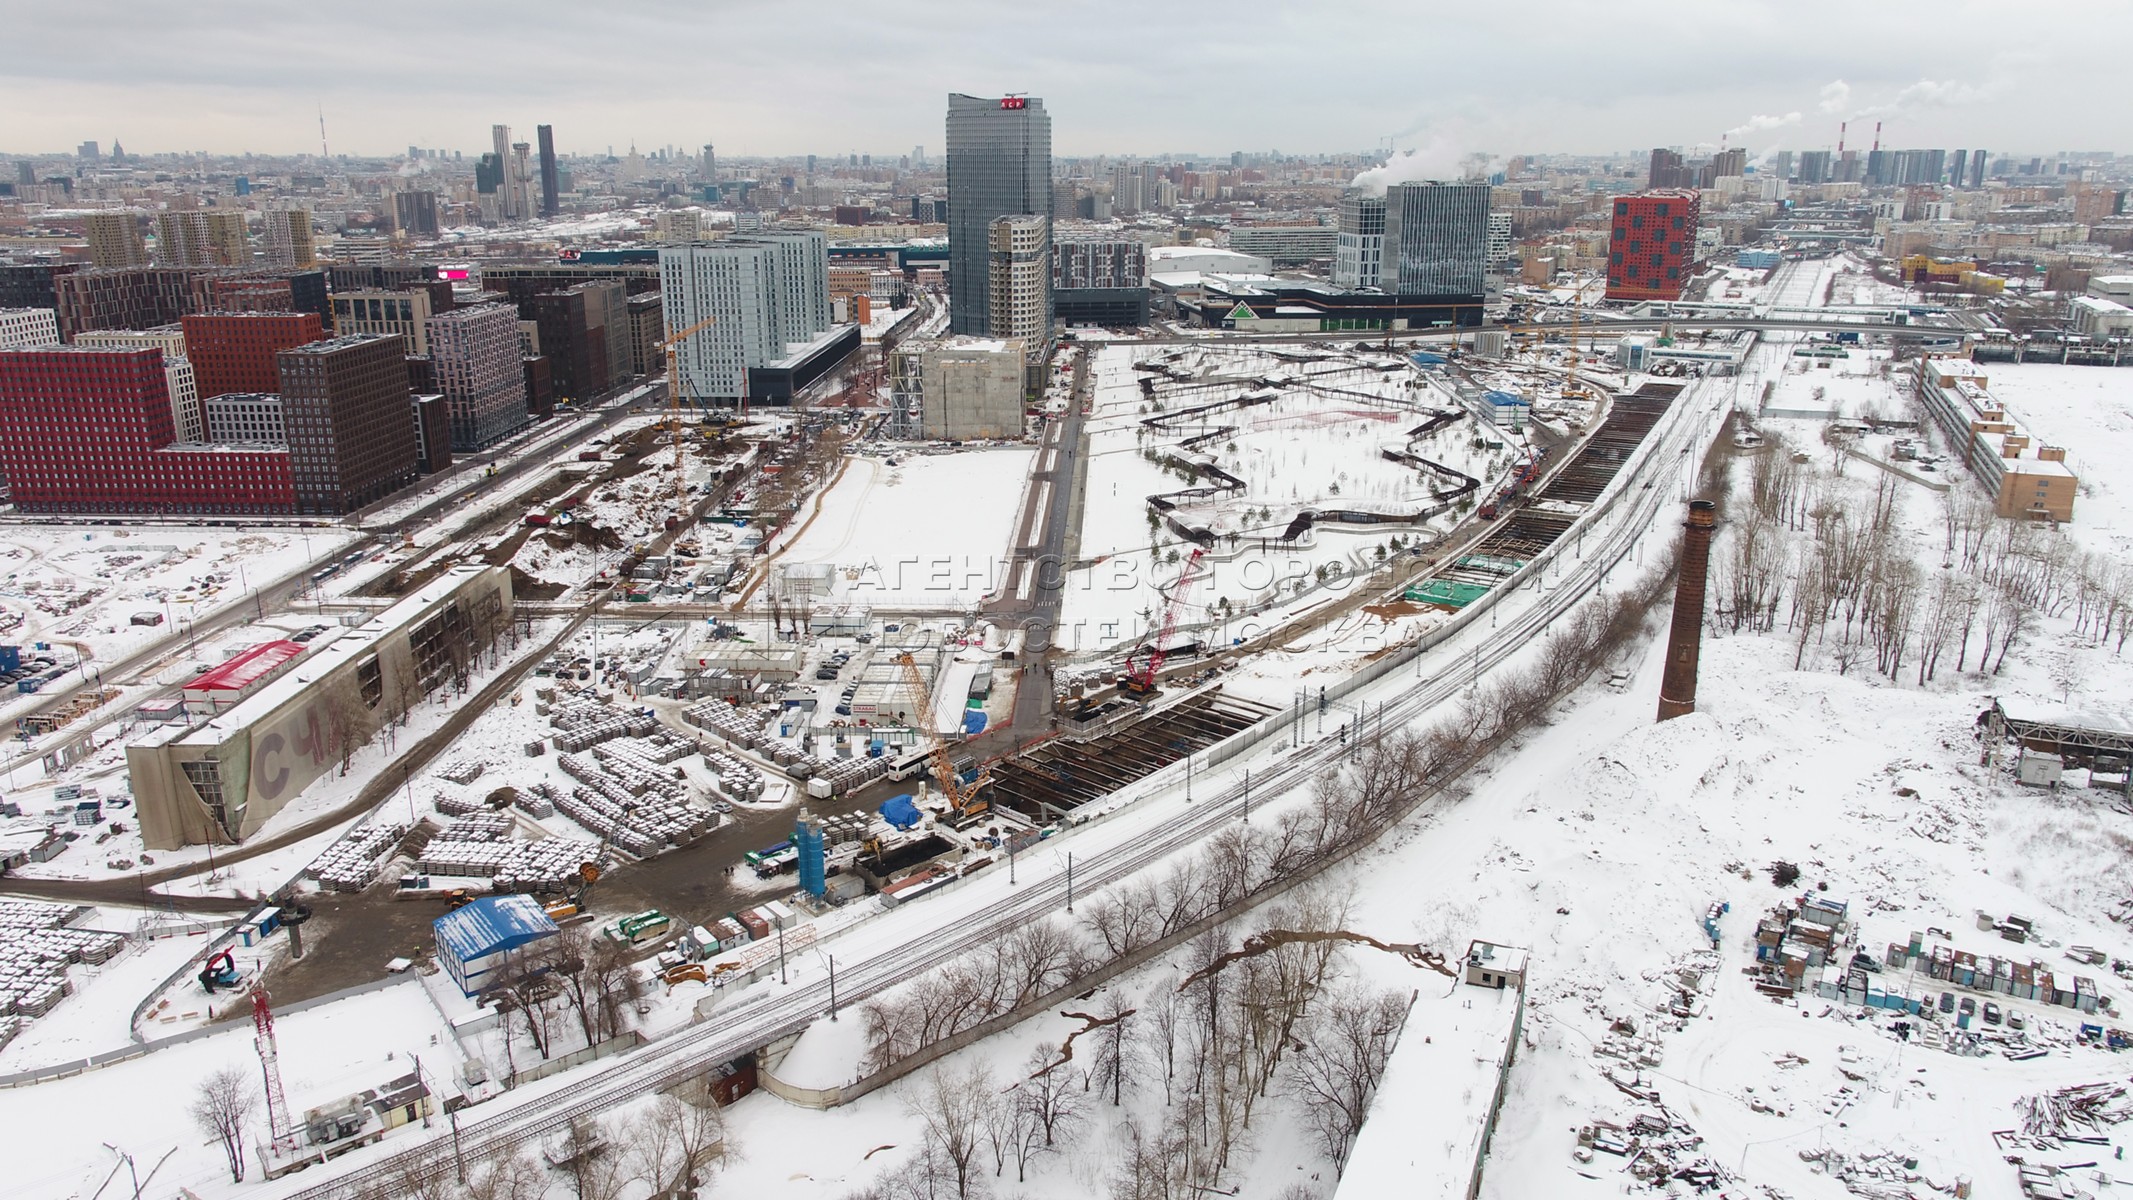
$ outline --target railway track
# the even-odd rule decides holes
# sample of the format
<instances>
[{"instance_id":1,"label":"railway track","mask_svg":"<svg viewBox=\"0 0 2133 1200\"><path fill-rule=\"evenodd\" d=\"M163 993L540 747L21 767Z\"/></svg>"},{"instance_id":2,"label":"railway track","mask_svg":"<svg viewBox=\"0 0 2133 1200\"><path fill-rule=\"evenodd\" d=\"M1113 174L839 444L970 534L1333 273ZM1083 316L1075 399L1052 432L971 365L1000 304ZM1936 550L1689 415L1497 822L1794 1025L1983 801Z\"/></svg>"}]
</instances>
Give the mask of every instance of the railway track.
<instances>
[{"instance_id":1,"label":"railway track","mask_svg":"<svg viewBox=\"0 0 2133 1200\"><path fill-rule=\"evenodd\" d=\"M1050 842L1054 854L1024 856L1019 885L1002 896L991 882L952 890L926 902L932 920L881 923L894 936L870 952L855 941L838 977L840 1006L849 1006L946 963L976 943L1065 906L1068 879L1056 860L1059 853L1074 852L1074 893L1092 894L1196 843L1243 814L1245 787L1232 782L1156 821L1137 805ZM1659 435L1622 476L1622 487L1593 508L1579 524L1595 544L1548 580L1545 567L1573 543L1564 539L1516 585L1492 595L1492 605L1530 593L1532 602L1485 633L1470 651L1444 656L1445 666L1423 682L1405 687L1390 677L1372 686L1383 693L1383 721L1398 726L1458 697L1473 679L1516 654L1571 608L1600 588L1667 507L1679 502L1681 473L1695 470L1702 446L1716 434L1726 403L1717 380L1702 380L1662 419ZM567 1072L517 1090L509 1108L459 1127L457 1152L476 1164L537 1142L589 1117L663 1089L802 1029L828 1010L827 979L811 976L788 984L759 983L710 1017L587 1072ZM343 1158L344 1173L330 1179L285 1178L276 1184L290 1200L340 1200L425 1162L450 1161L455 1138L440 1127L435 1134ZM1249 783L1262 802L1323 774L1349 747L1323 737L1283 756ZM1270 739L1278 727L1264 724L1237 736ZM1137 786L1149 791L1169 784L1159 773Z\"/></svg>"}]
</instances>

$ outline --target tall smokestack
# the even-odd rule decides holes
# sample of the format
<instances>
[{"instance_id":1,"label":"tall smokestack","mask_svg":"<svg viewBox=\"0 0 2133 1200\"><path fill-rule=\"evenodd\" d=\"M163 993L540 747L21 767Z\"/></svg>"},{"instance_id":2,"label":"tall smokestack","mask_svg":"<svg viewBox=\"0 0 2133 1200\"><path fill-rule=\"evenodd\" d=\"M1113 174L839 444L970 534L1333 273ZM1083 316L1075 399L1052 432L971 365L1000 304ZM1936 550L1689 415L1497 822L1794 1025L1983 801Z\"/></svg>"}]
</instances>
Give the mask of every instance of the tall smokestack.
<instances>
[{"instance_id":1,"label":"tall smokestack","mask_svg":"<svg viewBox=\"0 0 2133 1200\"><path fill-rule=\"evenodd\" d=\"M1710 500L1691 501L1684 537L1677 589L1657 717L1662 721L1694 712L1709 551L1715 519L1715 505Z\"/></svg>"}]
</instances>

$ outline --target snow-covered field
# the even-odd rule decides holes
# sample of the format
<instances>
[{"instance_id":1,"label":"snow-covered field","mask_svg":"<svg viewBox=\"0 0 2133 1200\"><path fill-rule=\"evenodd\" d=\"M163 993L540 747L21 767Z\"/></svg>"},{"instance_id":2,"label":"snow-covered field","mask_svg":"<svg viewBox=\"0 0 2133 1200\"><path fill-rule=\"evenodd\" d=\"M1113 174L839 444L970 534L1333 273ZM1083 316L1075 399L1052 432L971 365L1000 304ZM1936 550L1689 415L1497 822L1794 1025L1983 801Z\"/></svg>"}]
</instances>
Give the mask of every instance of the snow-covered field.
<instances>
[{"instance_id":1,"label":"snow-covered field","mask_svg":"<svg viewBox=\"0 0 2133 1200\"><path fill-rule=\"evenodd\" d=\"M2124 465L2133 461L2133 369L2037 363L1995 364L1982 365L1991 393L2042 442L2067 448L2069 464L2082 479L2069 532L2090 548L2121 554L2133 552L2133 482Z\"/></svg>"},{"instance_id":2,"label":"snow-covered field","mask_svg":"<svg viewBox=\"0 0 2133 1200\"><path fill-rule=\"evenodd\" d=\"M1034 450L1018 445L938 454L908 453L893 467L874 457L851 457L841 477L821 499L820 508L772 561L772 571L779 565L827 564L835 568L832 599L888 608L965 608L1003 585L1009 556L1008 541L1020 516Z\"/></svg>"}]
</instances>

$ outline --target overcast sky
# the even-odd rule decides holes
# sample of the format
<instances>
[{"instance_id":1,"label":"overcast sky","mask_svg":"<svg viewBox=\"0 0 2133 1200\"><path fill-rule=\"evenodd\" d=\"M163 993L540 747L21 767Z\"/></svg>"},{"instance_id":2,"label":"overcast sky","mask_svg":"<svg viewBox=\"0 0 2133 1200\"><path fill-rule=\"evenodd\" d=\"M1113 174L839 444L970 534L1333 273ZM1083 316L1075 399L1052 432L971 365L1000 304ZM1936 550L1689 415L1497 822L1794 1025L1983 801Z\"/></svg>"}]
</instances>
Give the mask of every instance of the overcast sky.
<instances>
[{"instance_id":1,"label":"overcast sky","mask_svg":"<svg viewBox=\"0 0 2133 1200\"><path fill-rule=\"evenodd\" d=\"M1452 155L1606 151L1719 142L1724 134L1754 152L1834 146L1840 119L1852 118L1849 145L1867 146L1879 117L1885 145L2006 150L2125 149L2124 51L2133 32L2133 5L2123 0L1876 0L1690 3L1685 0L1462 0L1176 3L1110 0L1050 4L913 0L877 5L566 0L376 0L359 4L0 0L9 52L0 58L0 152L61 152L88 138L136 151L293 152L317 149L321 103L334 153L390 154L412 145L476 152L488 146L491 123L509 123L521 141L548 122L564 153L715 144L722 155L940 152L947 93L1040 95L1053 115L1055 154L1367 150L1387 143Z\"/></svg>"}]
</instances>

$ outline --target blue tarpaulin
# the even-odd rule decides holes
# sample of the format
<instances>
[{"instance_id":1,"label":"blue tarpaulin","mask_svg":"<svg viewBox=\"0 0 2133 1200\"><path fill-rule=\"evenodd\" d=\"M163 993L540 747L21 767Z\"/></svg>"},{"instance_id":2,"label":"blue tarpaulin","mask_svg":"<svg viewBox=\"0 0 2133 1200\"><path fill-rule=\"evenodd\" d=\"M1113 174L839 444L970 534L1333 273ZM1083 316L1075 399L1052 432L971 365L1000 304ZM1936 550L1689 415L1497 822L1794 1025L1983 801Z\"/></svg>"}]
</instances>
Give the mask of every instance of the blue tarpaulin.
<instances>
[{"instance_id":1,"label":"blue tarpaulin","mask_svg":"<svg viewBox=\"0 0 2133 1200\"><path fill-rule=\"evenodd\" d=\"M966 710L963 720L963 730L966 736L980 733L986 728L987 718L985 712L973 710Z\"/></svg>"},{"instance_id":2,"label":"blue tarpaulin","mask_svg":"<svg viewBox=\"0 0 2133 1200\"><path fill-rule=\"evenodd\" d=\"M909 829L915 827L922 819L913 797L907 793L893 797L882 805L879 810L880 816L896 829Z\"/></svg>"}]
</instances>

